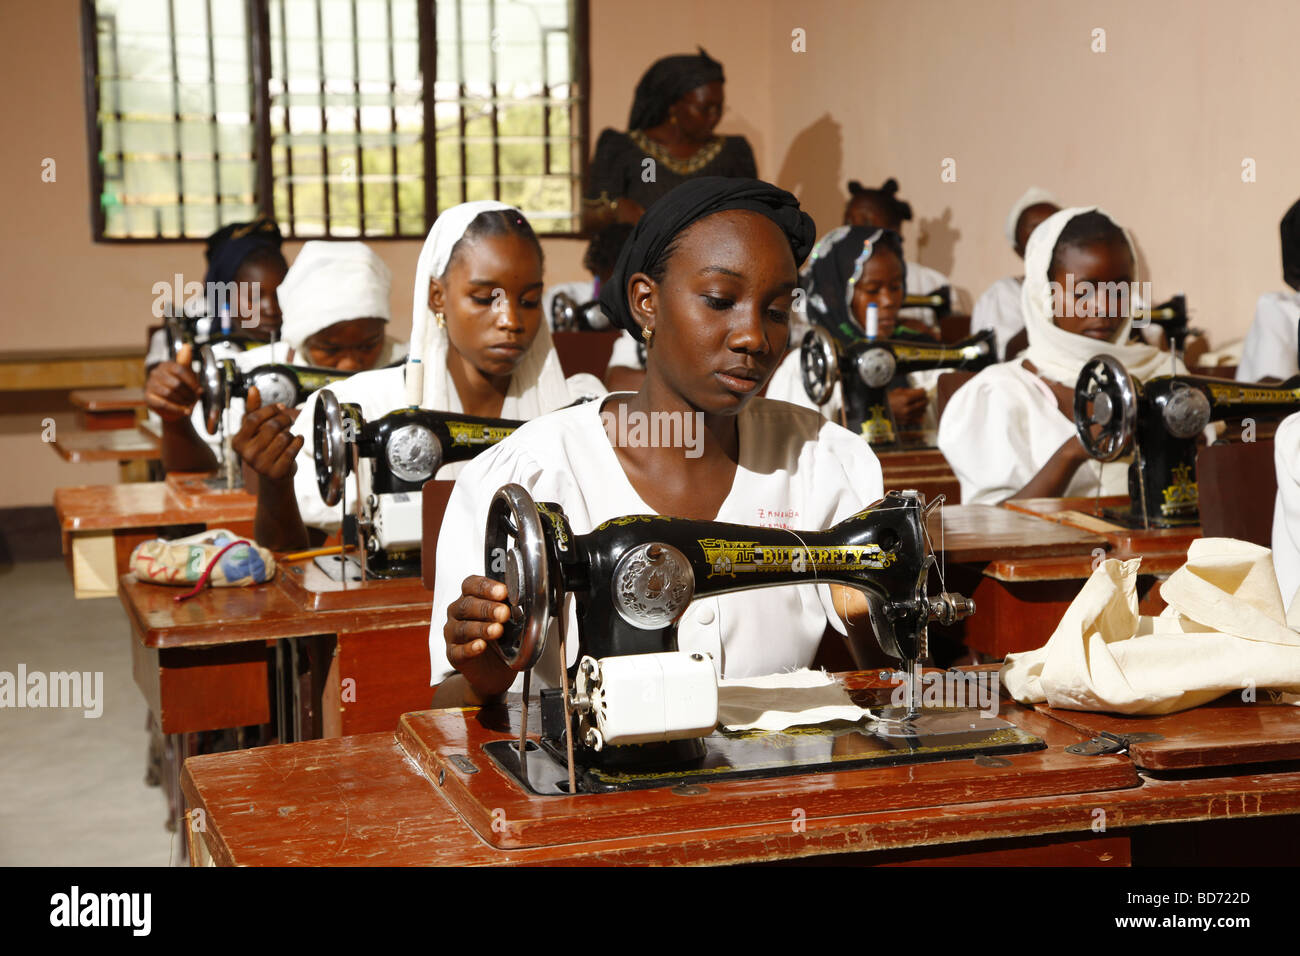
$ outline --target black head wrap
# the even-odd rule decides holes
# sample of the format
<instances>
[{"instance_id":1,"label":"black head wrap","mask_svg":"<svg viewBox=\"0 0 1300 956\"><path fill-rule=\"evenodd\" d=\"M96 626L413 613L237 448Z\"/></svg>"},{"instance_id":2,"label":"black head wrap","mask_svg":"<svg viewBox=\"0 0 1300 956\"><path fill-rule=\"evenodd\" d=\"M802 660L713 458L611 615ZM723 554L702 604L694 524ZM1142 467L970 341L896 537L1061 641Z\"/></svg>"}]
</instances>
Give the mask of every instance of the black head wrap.
<instances>
[{"instance_id":1,"label":"black head wrap","mask_svg":"<svg viewBox=\"0 0 1300 956\"><path fill-rule=\"evenodd\" d=\"M656 264L677 236L695 222L715 213L731 210L747 210L760 213L781 228L790 244L796 264L802 262L812 247L815 236L814 220L801 210L795 197L785 190L756 179L711 176L693 178L671 190L645 213L624 245L610 281L602 288L600 299L602 309L614 325L636 335L640 330L631 313L627 296L627 282L632 275L646 272Z\"/></svg>"},{"instance_id":2,"label":"black head wrap","mask_svg":"<svg viewBox=\"0 0 1300 956\"><path fill-rule=\"evenodd\" d=\"M1281 222L1281 238L1283 273L1284 281L1293 289L1300 291L1300 201L1296 201L1285 214Z\"/></svg>"},{"instance_id":3,"label":"black head wrap","mask_svg":"<svg viewBox=\"0 0 1300 956\"><path fill-rule=\"evenodd\" d=\"M844 345L862 339L864 332L851 312L854 287L861 277L866 263L875 253L883 249L892 251L903 265L903 279L905 284L906 270L901 236L891 230L857 226L839 226L819 240L801 274L801 285L807 294L808 319L822 326Z\"/></svg>"},{"instance_id":4,"label":"black head wrap","mask_svg":"<svg viewBox=\"0 0 1300 956\"><path fill-rule=\"evenodd\" d=\"M630 113L628 127L629 131L649 129L659 125L667 119L670 107L685 95L695 89L713 82L725 82L722 65L709 57L701 46L698 54L668 56L657 61L645 72L638 83Z\"/></svg>"},{"instance_id":5,"label":"black head wrap","mask_svg":"<svg viewBox=\"0 0 1300 956\"><path fill-rule=\"evenodd\" d=\"M266 219L259 219L252 222L229 224L208 237L206 244L207 272L205 276L205 283L228 283L235 281L235 275L243 261L255 250L270 249L278 253L281 249L282 237L276 222Z\"/></svg>"}]
</instances>

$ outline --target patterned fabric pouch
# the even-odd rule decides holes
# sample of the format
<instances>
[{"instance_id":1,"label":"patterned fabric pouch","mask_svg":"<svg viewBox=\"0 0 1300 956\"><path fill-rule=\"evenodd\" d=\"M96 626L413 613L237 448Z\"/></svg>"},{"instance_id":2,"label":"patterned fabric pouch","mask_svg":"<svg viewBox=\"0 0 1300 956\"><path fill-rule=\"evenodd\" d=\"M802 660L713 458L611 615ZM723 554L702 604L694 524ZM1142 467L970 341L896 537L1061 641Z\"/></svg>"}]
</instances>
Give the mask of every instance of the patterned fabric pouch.
<instances>
[{"instance_id":1,"label":"patterned fabric pouch","mask_svg":"<svg viewBox=\"0 0 1300 956\"><path fill-rule=\"evenodd\" d=\"M270 551L225 529L210 529L195 535L173 540L155 539L143 542L134 549L129 564L139 580L159 584L178 586L194 585L191 595L197 593L206 584L216 587L235 587L264 583L275 575L275 561Z\"/></svg>"}]
</instances>

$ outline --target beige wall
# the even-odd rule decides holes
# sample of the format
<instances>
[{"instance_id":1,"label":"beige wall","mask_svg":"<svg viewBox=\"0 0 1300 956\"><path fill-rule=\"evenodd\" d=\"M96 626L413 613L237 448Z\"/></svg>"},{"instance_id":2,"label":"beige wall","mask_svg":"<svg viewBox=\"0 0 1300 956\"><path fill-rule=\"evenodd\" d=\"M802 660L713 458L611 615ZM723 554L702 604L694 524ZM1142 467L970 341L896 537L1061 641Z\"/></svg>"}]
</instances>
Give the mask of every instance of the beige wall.
<instances>
[{"instance_id":1,"label":"beige wall","mask_svg":"<svg viewBox=\"0 0 1300 956\"><path fill-rule=\"evenodd\" d=\"M1007 208L1029 183L1051 188L1067 203L1101 203L1133 230L1159 298L1181 290L1216 344L1244 334L1258 293L1280 286L1277 220L1300 191L1294 38L1300 34L1300 5L1292 0L1156 0L1077 3L1060 0L804 0L592 0L592 139L605 126L623 128L636 79L653 58L702 44L727 67L729 105L720 130L749 136L763 176L797 192L823 231L839 221L846 178L874 184L894 174L918 216L906 234L911 257L945 271L972 297L1019 265L1000 235ZM199 274L203 258L197 244L120 246L91 243L77 3L6 3L0 39L4 148L0 156L5 218L0 233L0 350L143 344L154 284L178 271ZM48 502L54 485L104 479L100 473L58 463L46 448L28 472L0 479L0 506ZM376 243L394 272L394 332L409 331L410 288L418 242ZM547 240L548 282L579 277L582 242ZM0 428L0 456L9 461L25 438ZM1091 30L1105 28L1107 52L1091 53ZM57 161L57 182L41 183L41 160ZM806 30L807 53L791 52L791 30ZM955 158L957 182L940 182L940 163ZM1256 160L1258 182L1241 183L1241 162Z\"/></svg>"},{"instance_id":2,"label":"beige wall","mask_svg":"<svg viewBox=\"0 0 1300 956\"><path fill-rule=\"evenodd\" d=\"M1300 30L1300 5L1291 0L1167 0L1071 2L1060 0L927 0L849 3L811 0L799 5L777 3L772 21L773 133L785 151L777 181L798 191L823 230L839 221L843 181L856 177L873 186L896 175L919 220L905 230L910 256L949 273L956 284L976 296L996 278L1020 270L1001 234L1009 205L1032 183L1051 189L1067 204L1101 204L1133 231L1158 299L1184 290L1196 323L1208 329L1216 345L1245 334L1259 292L1281 287L1278 222L1300 191L1300 124L1296 122L1300 69L1294 50ZM789 33L795 26L807 30L807 53L790 53ZM940 181L941 162L956 159L957 182ZM1242 183L1242 159L1256 160L1257 182ZM1091 52L1093 28L1105 29L1106 53Z\"/></svg>"}]
</instances>

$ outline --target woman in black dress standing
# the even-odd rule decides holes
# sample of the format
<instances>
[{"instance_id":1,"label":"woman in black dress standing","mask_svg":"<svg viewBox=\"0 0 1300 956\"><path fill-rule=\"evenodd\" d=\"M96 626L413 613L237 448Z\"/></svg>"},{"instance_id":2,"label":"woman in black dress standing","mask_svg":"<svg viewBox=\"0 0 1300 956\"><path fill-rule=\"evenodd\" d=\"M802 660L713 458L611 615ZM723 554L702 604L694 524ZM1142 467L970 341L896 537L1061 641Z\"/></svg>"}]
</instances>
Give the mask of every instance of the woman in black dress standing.
<instances>
[{"instance_id":1,"label":"woman in black dress standing","mask_svg":"<svg viewBox=\"0 0 1300 956\"><path fill-rule=\"evenodd\" d=\"M698 54L668 56L655 62L638 83L626 133L607 128L600 135L590 169L583 223L589 232L614 222L635 223L656 200L686 180L700 175L757 178L753 151L743 136L716 136L713 132L722 115L724 102L722 65L708 56L701 48Z\"/></svg>"}]
</instances>

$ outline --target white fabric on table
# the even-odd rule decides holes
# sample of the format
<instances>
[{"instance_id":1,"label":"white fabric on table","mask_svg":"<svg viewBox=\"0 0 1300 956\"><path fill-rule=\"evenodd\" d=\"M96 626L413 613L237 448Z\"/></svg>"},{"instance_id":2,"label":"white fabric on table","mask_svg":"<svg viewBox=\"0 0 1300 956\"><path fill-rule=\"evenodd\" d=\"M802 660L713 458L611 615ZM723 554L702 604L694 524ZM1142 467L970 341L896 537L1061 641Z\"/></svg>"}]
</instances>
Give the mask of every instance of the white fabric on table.
<instances>
[{"instance_id":1,"label":"white fabric on table","mask_svg":"<svg viewBox=\"0 0 1300 956\"><path fill-rule=\"evenodd\" d=\"M1103 561L1088 580L1043 648L1008 656L1000 676L1009 693L1022 703L1046 702L1056 708L1136 714L1166 714L1201 705L1233 691L1271 688L1290 695L1300 690L1300 634L1288 626L1268 549L1236 539L1208 538L1192 542L1186 563L1161 585L1161 595L1169 606L1159 617L1139 616L1136 586L1141 559Z\"/></svg>"},{"instance_id":2,"label":"white fabric on table","mask_svg":"<svg viewBox=\"0 0 1300 956\"><path fill-rule=\"evenodd\" d=\"M730 731L757 730L780 731L793 726L819 724L839 720L854 722L870 716L869 711L854 704L845 688L827 672L800 669L792 672L745 678L723 678L718 681L718 725Z\"/></svg>"}]
</instances>

